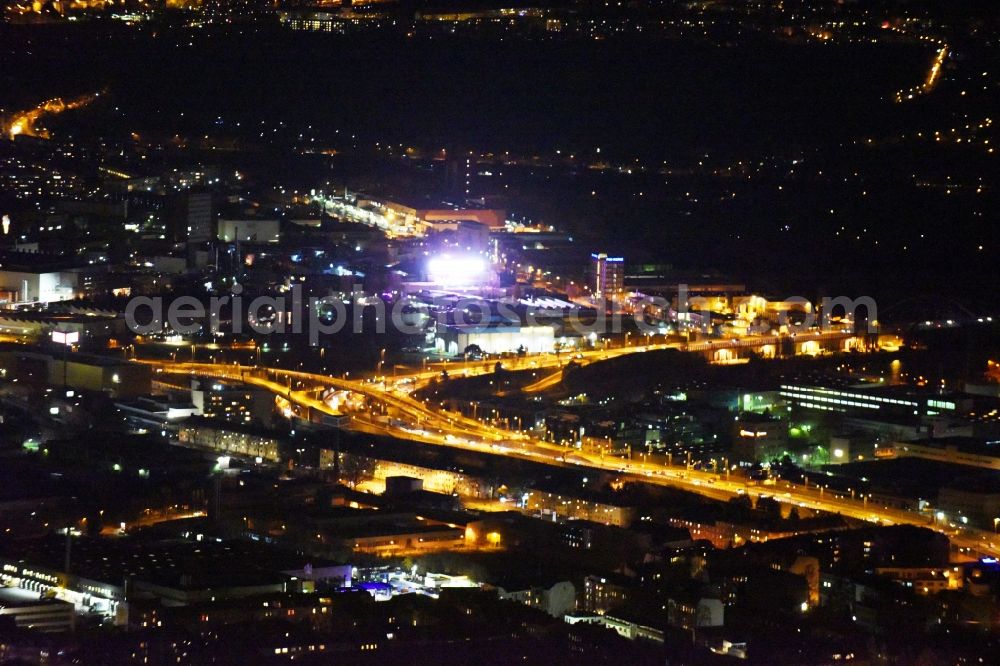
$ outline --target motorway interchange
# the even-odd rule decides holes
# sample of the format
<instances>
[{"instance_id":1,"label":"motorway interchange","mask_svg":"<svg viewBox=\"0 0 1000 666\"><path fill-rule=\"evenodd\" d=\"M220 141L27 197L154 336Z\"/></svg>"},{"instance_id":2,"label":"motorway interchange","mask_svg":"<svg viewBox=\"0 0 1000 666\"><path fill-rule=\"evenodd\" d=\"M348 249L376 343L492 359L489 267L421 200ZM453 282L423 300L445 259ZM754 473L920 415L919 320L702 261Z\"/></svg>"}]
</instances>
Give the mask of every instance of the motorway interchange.
<instances>
[{"instance_id":1,"label":"motorway interchange","mask_svg":"<svg viewBox=\"0 0 1000 666\"><path fill-rule=\"evenodd\" d=\"M556 466L578 466L613 472L654 484L672 486L722 501L743 493L751 497L769 496L779 501L818 511L838 513L848 518L886 525L909 524L927 527L947 534L958 554L971 558L1000 555L1000 541L993 533L949 523L942 515L875 505L865 496L838 494L821 487L783 482L778 486L759 486L729 469L713 472L697 470L686 464L671 465L643 459L631 460L567 448L518 431L507 430L418 400L410 394L446 369L452 377L471 376L493 371L493 364L480 361L460 361L432 365L387 377L379 375L368 379L349 379L302 371L246 365L149 360L156 373L191 374L243 381L267 389L309 416L343 416L338 406L333 406L321 397L332 389L362 395L393 418L360 411L350 413L349 429L428 444L524 459ZM676 347L664 344L584 351L573 355L541 354L505 361L509 369L553 369L553 373L540 380L547 383L561 374L561 368L571 358L580 365L626 354Z\"/></svg>"}]
</instances>

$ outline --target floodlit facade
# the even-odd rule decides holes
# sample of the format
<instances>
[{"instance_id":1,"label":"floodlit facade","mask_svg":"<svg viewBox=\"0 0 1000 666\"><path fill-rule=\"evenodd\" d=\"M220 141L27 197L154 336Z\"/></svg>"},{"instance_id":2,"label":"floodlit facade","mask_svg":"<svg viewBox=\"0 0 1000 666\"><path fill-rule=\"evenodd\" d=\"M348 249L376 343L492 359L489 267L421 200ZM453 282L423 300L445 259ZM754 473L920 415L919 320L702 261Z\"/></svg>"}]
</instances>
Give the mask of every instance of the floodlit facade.
<instances>
[{"instance_id":1,"label":"floodlit facade","mask_svg":"<svg viewBox=\"0 0 1000 666\"><path fill-rule=\"evenodd\" d=\"M273 219L256 219L242 220L220 219L218 223L218 239L225 242L279 243L280 238L280 221Z\"/></svg>"},{"instance_id":2,"label":"floodlit facade","mask_svg":"<svg viewBox=\"0 0 1000 666\"><path fill-rule=\"evenodd\" d=\"M70 300L76 297L77 285L77 274L71 271L53 271L45 272L0 270L0 291L9 294L8 299L18 303L45 302L53 302Z\"/></svg>"},{"instance_id":3,"label":"floodlit facade","mask_svg":"<svg viewBox=\"0 0 1000 666\"><path fill-rule=\"evenodd\" d=\"M435 348L440 353L456 356L461 355L469 345L476 345L489 354L516 352L522 347L528 353L538 353L555 351L555 334L553 326L537 326L523 327L518 325L510 326L457 326L439 325L435 339Z\"/></svg>"}]
</instances>

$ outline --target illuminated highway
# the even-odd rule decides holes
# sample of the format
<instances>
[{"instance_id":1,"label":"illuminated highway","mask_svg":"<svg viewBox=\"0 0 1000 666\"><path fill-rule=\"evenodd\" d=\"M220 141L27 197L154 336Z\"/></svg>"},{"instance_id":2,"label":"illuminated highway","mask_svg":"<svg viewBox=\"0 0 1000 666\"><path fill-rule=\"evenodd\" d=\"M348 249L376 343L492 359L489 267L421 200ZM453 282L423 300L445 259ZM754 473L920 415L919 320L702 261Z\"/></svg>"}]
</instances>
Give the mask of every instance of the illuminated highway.
<instances>
[{"instance_id":1,"label":"illuminated highway","mask_svg":"<svg viewBox=\"0 0 1000 666\"><path fill-rule=\"evenodd\" d=\"M11 139L20 135L48 139L50 134L45 130L37 127L37 122L47 115L53 115L88 105L96 99L97 94L92 95L85 95L69 100L58 98L46 101L33 108L14 113L6 122L0 122L0 133Z\"/></svg>"},{"instance_id":2,"label":"illuminated highway","mask_svg":"<svg viewBox=\"0 0 1000 666\"><path fill-rule=\"evenodd\" d=\"M430 364L426 368L393 377L378 376L370 380L351 380L309 372L284 369L207 363L143 360L161 372L204 375L245 381L264 388L299 406L323 414L339 416L340 412L317 397L325 389L338 389L365 396L393 413L384 419L368 415L352 414L352 428L427 443L461 447L534 459L541 457L560 458L566 451L563 447L517 432L495 427L457 413L442 411L413 398L410 393L446 371L452 376L473 376L493 372L495 363L491 361L465 361ZM623 347L583 351L573 354L539 354L504 361L508 370L561 368L571 360L580 365L630 354L669 348L685 348L691 350L728 349L773 343L777 340L769 338L735 340L689 344L676 343ZM801 336L800 340L840 340L851 336L843 333L817 333ZM590 460L589 465L618 470L614 462Z\"/></svg>"},{"instance_id":3,"label":"illuminated highway","mask_svg":"<svg viewBox=\"0 0 1000 666\"><path fill-rule=\"evenodd\" d=\"M533 461L562 467L579 466L613 472L654 484L676 487L723 501L739 494L774 497L777 501L883 525L908 524L928 527L947 534L957 548L964 548L981 555L1000 555L1000 540L991 533L937 521L932 515L871 504L866 497L839 495L822 488L781 482L778 486L751 485L742 477L731 476L724 470L718 473L642 460L630 460L570 449L526 434L495 427L460 414L437 409L408 395L414 387L441 374L437 366L388 379L350 380L302 371L248 366L164 361L141 361L153 365L157 373L192 374L244 381L268 390L308 413L301 416L309 421L311 415L343 416L342 412L319 398L327 388L359 394L382 407L385 414L351 412L350 430ZM652 345L583 352L571 357L579 364L624 354L673 347L677 345ZM443 364L454 377L492 372L493 363L472 361ZM550 356L518 358L513 367L536 368L559 367L571 358Z\"/></svg>"},{"instance_id":4,"label":"illuminated highway","mask_svg":"<svg viewBox=\"0 0 1000 666\"><path fill-rule=\"evenodd\" d=\"M944 64L949 52L949 46L942 40L925 35L920 37L921 40L932 42L939 47L927 73L923 83L907 90L899 90L895 96L895 102L900 103L912 100L919 96L932 92L940 81Z\"/></svg>"}]
</instances>

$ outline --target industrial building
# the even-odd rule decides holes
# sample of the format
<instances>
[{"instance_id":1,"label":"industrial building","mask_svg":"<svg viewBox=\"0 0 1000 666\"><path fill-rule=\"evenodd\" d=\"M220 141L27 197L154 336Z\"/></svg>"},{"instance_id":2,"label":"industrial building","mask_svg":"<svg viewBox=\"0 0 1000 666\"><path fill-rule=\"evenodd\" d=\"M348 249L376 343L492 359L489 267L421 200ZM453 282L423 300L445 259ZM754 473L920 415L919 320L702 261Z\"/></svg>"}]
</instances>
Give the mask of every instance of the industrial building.
<instances>
[{"instance_id":1,"label":"industrial building","mask_svg":"<svg viewBox=\"0 0 1000 666\"><path fill-rule=\"evenodd\" d=\"M515 352L522 349L528 353L552 352L555 347L555 334L553 326L522 326L518 324L473 326L447 325L439 324L435 337L435 347L438 352L454 356L460 355L471 345L477 345L484 353L497 354Z\"/></svg>"},{"instance_id":2,"label":"industrial building","mask_svg":"<svg viewBox=\"0 0 1000 666\"><path fill-rule=\"evenodd\" d=\"M36 384L105 393L114 398L131 398L149 394L151 386L151 368L147 365L112 358L67 351L62 353L35 348L10 346L0 350L0 373L5 378L18 380L28 384Z\"/></svg>"}]
</instances>

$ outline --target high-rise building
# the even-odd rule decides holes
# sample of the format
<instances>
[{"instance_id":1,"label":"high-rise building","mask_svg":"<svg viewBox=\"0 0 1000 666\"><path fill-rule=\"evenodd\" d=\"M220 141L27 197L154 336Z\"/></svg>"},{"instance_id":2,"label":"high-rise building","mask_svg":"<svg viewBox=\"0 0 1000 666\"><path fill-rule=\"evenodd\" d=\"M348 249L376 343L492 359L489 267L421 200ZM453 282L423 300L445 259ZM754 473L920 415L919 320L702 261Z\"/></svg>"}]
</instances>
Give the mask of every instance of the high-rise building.
<instances>
[{"instance_id":1,"label":"high-rise building","mask_svg":"<svg viewBox=\"0 0 1000 666\"><path fill-rule=\"evenodd\" d=\"M445 192L448 197L462 201L472 196L473 185L477 165L471 153L463 154L456 149L447 150L444 168L445 182Z\"/></svg>"},{"instance_id":2,"label":"high-rise building","mask_svg":"<svg viewBox=\"0 0 1000 666\"><path fill-rule=\"evenodd\" d=\"M187 240L192 243L209 241L215 236L213 225L212 196L210 192L201 192L193 191L187 194L186 208Z\"/></svg>"},{"instance_id":3,"label":"high-rise building","mask_svg":"<svg viewBox=\"0 0 1000 666\"><path fill-rule=\"evenodd\" d=\"M624 288L624 259L620 257L610 257L604 253L592 254L593 292L596 297L602 297L609 300L618 300Z\"/></svg>"}]
</instances>

